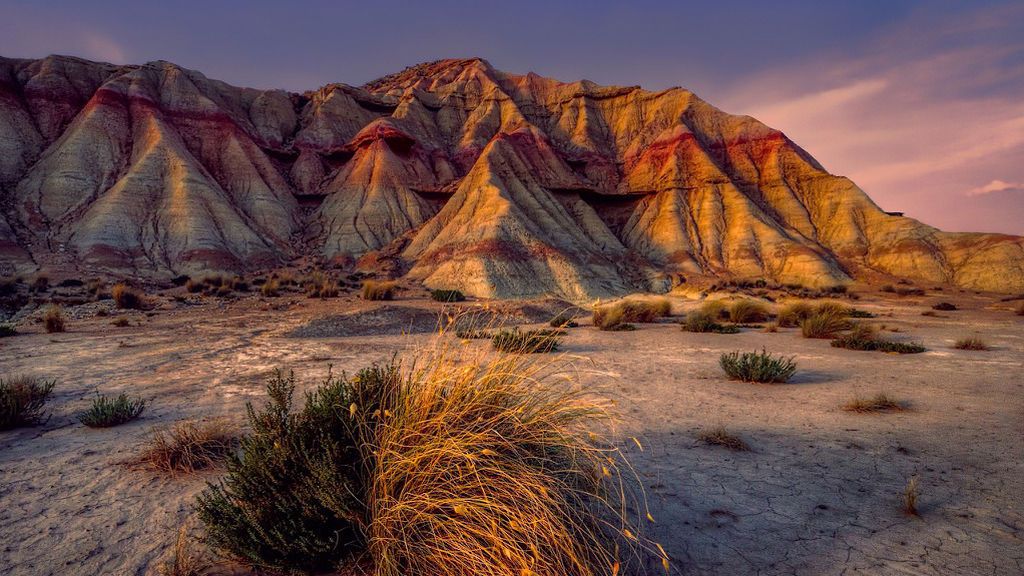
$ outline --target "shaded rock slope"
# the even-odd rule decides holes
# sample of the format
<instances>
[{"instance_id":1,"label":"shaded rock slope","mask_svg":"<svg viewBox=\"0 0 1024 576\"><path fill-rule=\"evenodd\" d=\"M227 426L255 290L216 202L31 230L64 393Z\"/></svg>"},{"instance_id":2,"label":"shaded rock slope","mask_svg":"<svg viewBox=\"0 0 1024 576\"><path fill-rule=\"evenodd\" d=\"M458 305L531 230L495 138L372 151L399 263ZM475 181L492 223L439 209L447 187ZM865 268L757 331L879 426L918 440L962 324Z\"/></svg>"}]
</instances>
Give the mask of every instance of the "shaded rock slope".
<instances>
[{"instance_id":1,"label":"shaded rock slope","mask_svg":"<svg viewBox=\"0 0 1024 576\"><path fill-rule=\"evenodd\" d=\"M481 59L447 60L418 65L360 87L332 84L304 94L237 88L163 61L125 67L54 55L40 60L0 59L0 265L7 274L55 268L157 277L175 274L266 269L304 259L349 269L377 270L480 296L513 297L552 294L580 301L641 290L661 291L700 277L758 278L820 286L888 275L995 291L1024 291L1024 238L1004 235L949 233L883 211L850 180L833 175L783 134L749 117L725 114L681 87L658 92L503 73Z\"/></svg>"}]
</instances>

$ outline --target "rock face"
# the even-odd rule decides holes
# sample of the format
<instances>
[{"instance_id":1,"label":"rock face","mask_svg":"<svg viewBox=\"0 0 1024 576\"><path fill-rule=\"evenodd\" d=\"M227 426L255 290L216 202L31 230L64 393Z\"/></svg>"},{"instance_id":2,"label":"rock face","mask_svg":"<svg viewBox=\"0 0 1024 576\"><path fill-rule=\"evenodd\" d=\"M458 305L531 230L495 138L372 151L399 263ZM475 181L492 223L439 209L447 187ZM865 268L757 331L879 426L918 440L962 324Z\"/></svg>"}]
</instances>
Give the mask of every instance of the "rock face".
<instances>
[{"instance_id":1,"label":"rock face","mask_svg":"<svg viewBox=\"0 0 1024 576\"><path fill-rule=\"evenodd\" d=\"M1024 292L1024 239L1006 235L944 233L917 221L883 212L850 180L832 175L782 133L751 118L726 114L681 88L657 92L502 73L481 59L447 60L418 65L360 87L333 84L305 94L237 88L165 62L123 67L56 56L40 60L0 60L0 267L19 272L59 266L95 272L157 276L213 270L245 271L279 266L303 256L347 268L382 268L433 287L456 288L477 296L512 297L551 294L579 301L640 290L662 291L679 282L704 277L763 278L814 286L889 275L984 290Z\"/></svg>"}]
</instances>

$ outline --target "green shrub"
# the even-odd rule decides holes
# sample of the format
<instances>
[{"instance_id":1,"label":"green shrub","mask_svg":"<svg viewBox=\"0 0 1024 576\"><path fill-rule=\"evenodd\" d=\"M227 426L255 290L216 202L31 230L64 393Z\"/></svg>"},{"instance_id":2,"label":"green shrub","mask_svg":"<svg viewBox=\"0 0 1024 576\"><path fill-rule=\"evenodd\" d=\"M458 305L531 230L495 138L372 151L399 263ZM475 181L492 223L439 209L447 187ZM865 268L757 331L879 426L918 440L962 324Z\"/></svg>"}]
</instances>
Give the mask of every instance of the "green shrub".
<instances>
[{"instance_id":1,"label":"green shrub","mask_svg":"<svg viewBox=\"0 0 1024 576\"><path fill-rule=\"evenodd\" d=\"M374 459L360 450L373 450L367 435L370 422L384 416L391 406L384 401L400 379L396 367L390 366L361 370L351 382L330 374L314 392L308 394L302 410L293 409L294 377L277 372L267 385L269 400L260 412L248 405L248 419L252 432L241 440L241 454L228 456L226 477L200 495L197 509L212 546L251 565L280 569L313 571L333 569L353 552L366 546L364 530L369 521L365 497Z\"/></svg>"},{"instance_id":2,"label":"green shrub","mask_svg":"<svg viewBox=\"0 0 1024 576\"><path fill-rule=\"evenodd\" d=\"M985 351L990 350L989 346L983 339L976 337L967 337L959 340L955 343L954 348L962 350L979 351Z\"/></svg>"},{"instance_id":3,"label":"green shrub","mask_svg":"<svg viewBox=\"0 0 1024 576\"><path fill-rule=\"evenodd\" d=\"M5 380L0 377L0 430L6 430L22 426L34 425L44 421L45 415L43 409L46 402L49 398L55 385L55 380L46 380L35 377L21 376Z\"/></svg>"},{"instance_id":4,"label":"green shrub","mask_svg":"<svg viewBox=\"0 0 1024 576\"><path fill-rule=\"evenodd\" d=\"M9 337L17 335L16 327L13 324L5 323L0 325L0 338L5 337Z\"/></svg>"},{"instance_id":5,"label":"green shrub","mask_svg":"<svg viewBox=\"0 0 1024 576\"><path fill-rule=\"evenodd\" d=\"M731 305L729 309L729 318L732 323L743 324L763 322L768 320L770 315L767 307L761 303L751 300L738 300Z\"/></svg>"},{"instance_id":6,"label":"green shrub","mask_svg":"<svg viewBox=\"0 0 1024 576\"><path fill-rule=\"evenodd\" d=\"M65 331L66 327L66 318L61 307L55 303L48 306L43 315L43 321L44 327L47 333L60 333Z\"/></svg>"},{"instance_id":7,"label":"green shrub","mask_svg":"<svg viewBox=\"0 0 1024 576\"><path fill-rule=\"evenodd\" d=\"M392 282L385 282L370 280L363 281L361 295L364 300L378 301L393 300L396 287L396 283Z\"/></svg>"},{"instance_id":8,"label":"green shrub","mask_svg":"<svg viewBox=\"0 0 1024 576\"><path fill-rule=\"evenodd\" d=\"M932 305L932 310L943 311L955 311L959 308L954 304L947 302L940 302Z\"/></svg>"},{"instance_id":9,"label":"green shrub","mask_svg":"<svg viewBox=\"0 0 1024 576\"><path fill-rule=\"evenodd\" d=\"M145 305L145 298L142 293L130 287L123 283L117 283L111 290L111 296L117 308L126 309L143 309Z\"/></svg>"},{"instance_id":10,"label":"green shrub","mask_svg":"<svg viewBox=\"0 0 1024 576\"><path fill-rule=\"evenodd\" d=\"M112 427L125 423L138 417L144 409L145 403L140 399L133 400L123 393L112 399L101 395L94 399L89 409L78 415L79 421L86 426L95 428Z\"/></svg>"},{"instance_id":11,"label":"green shrub","mask_svg":"<svg viewBox=\"0 0 1024 576\"><path fill-rule=\"evenodd\" d=\"M734 352L722 354L720 358L720 365L730 379L739 380L746 382L773 383L783 383L788 381L796 371L796 365L791 358L776 357L763 350L759 352Z\"/></svg>"},{"instance_id":12,"label":"green shrub","mask_svg":"<svg viewBox=\"0 0 1024 576\"><path fill-rule=\"evenodd\" d=\"M682 329L687 332L704 333L734 334L740 332L739 327L732 325L723 325L717 322L710 316L702 311L696 311L688 314L685 320L682 324Z\"/></svg>"},{"instance_id":13,"label":"green shrub","mask_svg":"<svg viewBox=\"0 0 1024 576\"><path fill-rule=\"evenodd\" d=\"M510 353L547 353L557 351L559 343L558 335L565 333L549 330L537 330L521 331L514 329L498 331L492 338L492 346L497 350Z\"/></svg>"},{"instance_id":14,"label":"green shrub","mask_svg":"<svg viewBox=\"0 0 1024 576\"><path fill-rule=\"evenodd\" d=\"M874 327L859 324L854 326L848 333L837 337L831 341L831 346L841 348L864 351L879 351L891 353L906 354L920 353L926 351L922 345L915 343L892 342L879 337Z\"/></svg>"},{"instance_id":15,"label":"green shrub","mask_svg":"<svg viewBox=\"0 0 1024 576\"><path fill-rule=\"evenodd\" d=\"M431 291L431 298L436 301L443 302L460 302L466 300L465 296L461 291L456 290L435 289Z\"/></svg>"}]
</instances>

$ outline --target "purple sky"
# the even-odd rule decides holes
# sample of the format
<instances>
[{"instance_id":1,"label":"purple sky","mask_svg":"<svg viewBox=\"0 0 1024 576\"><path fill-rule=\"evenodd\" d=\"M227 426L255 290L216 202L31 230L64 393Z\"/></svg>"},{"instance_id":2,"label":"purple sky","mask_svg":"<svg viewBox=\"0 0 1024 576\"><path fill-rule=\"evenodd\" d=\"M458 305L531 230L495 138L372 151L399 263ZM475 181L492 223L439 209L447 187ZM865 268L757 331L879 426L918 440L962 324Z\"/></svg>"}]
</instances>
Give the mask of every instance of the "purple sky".
<instances>
[{"instance_id":1,"label":"purple sky","mask_svg":"<svg viewBox=\"0 0 1024 576\"><path fill-rule=\"evenodd\" d=\"M441 0L411 2L269 1L84 2L0 0L0 55L33 58L57 52L119 63L169 60L234 84L305 90L333 81L359 84L415 63L447 57L482 56L498 68L514 72L530 71L564 80L587 78L603 84L641 85L653 89L683 85L725 111L748 114L784 131L834 173L850 176L886 210L899 210L944 229L1024 233L1024 2L871 1L719 1L709 7L690 2L531 1L477 2Z\"/></svg>"}]
</instances>

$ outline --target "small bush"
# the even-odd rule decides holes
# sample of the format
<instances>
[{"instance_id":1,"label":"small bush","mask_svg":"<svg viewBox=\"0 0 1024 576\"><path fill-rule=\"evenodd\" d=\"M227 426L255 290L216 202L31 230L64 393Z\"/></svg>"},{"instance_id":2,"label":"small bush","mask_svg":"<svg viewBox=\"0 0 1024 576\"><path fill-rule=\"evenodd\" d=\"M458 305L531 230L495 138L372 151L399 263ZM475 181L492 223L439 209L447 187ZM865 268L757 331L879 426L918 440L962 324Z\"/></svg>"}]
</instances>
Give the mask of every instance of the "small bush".
<instances>
[{"instance_id":1,"label":"small bush","mask_svg":"<svg viewBox=\"0 0 1024 576\"><path fill-rule=\"evenodd\" d=\"M260 286L260 294L265 297L278 297L280 286L279 281L275 278L270 278Z\"/></svg>"},{"instance_id":2,"label":"small bush","mask_svg":"<svg viewBox=\"0 0 1024 576\"><path fill-rule=\"evenodd\" d=\"M731 305L729 309L729 318L733 323L742 324L755 323L767 321L770 315L767 307L761 303L751 300L738 300Z\"/></svg>"},{"instance_id":3,"label":"small bush","mask_svg":"<svg viewBox=\"0 0 1024 576\"><path fill-rule=\"evenodd\" d=\"M29 426L43 422L45 418L43 407L50 396L55 385L55 380L46 380L35 377L21 376L5 380L0 377L0 430L7 430L22 426Z\"/></svg>"},{"instance_id":4,"label":"small bush","mask_svg":"<svg viewBox=\"0 0 1024 576\"><path fill-rule=\"evenodd\" d=\"M578 324L575 320L576 314L574 310L568 309L570 310L564 310L560 312L549 321L549 325L554 328L574 328L578 326Z\"/></svg>"},{"instance_id":5,"label":"small bush","mask_svg":"<svg viewBox=\"0 0 1024 576\"><path fill-rule=\"evenodd\" d=\"M122 283L117 283L111 290L111 295L117 308L126 309L133 309L140 310L144 308L145 304L145 298L142 293Z\"/></svg>"},{"instance_id":6,"label":"small bush","mask_svg":"<svg viewBox=\"0 0 1024 576\"><path fill-rule=\"evenodd\" d=\"M193 293L193 294L202 292L204 289L204 285L202 282L198 282L191 279L186 281L185 288L188 293Z\"/></svg>"},{"instance_id":7,"label":"small bush","mask_svg":"<svg viewBox=\"0 0 1024 576\"><path fill-rule=\"evenodd\" d=\"M749 445L738 436L727 431L722 425L713 429L699 432L697 439L709 445L724 447L736 451L749 451Z\"/></svg>"},{"instance_id":8,"label":"small bush","mask_svg":"<svg viewBox=\"0 0 1024 576\"><path fill-rule=\"evenodd\" d=\"M497 350L510 353L547 353L557 351L559 343L558 334L549 330L532 330L528 331L510 330L503 330L492 336L492 346Z\"/></svg>"},{"instance_id":9,"label":"small bush","mask_svg":"<svg viewBox=\"0 0 1024 576\"><path fill-rule=\"evenodd\" d=\"M16 328L13 324L5 323L0 325L0 338L14 336L18 334Z\"/></svg>"},{"instance_id":10,"label":"small bush","mask_svg":"<svg viewBox=\"0 0 1024 576\"><path fill-rule=\"evenodd\" d=\"M955 343L954 348L962 350L979 351L985 351L990 350L989 345L983 340L977 337L969 337L960 339Z\"/></svg>"},{"instance_id":11,"label":"small bush","mask_svg":"<svg viewBox=\"0 0 1024 576\"><path fill-rule=\"evenodd\" d=\"M431 298L436 301L443 302L460 302L466 299L464 294L458 290L453 290L435 289L431 291Z\"/></svg>"},{"instance_id":12,"label":"small bush","mask_svg":"<svg viewBox=\"0 0 1024 576\"><path fill-rule=\"evenodd\" d=\"M396 283L387 281L381 281L367 280L363 282L361 294L364 300L378 301L393 300L396 287Z\"/></svg>"},{"instance_id":13,"label":"small bush","mask_svg":"<svg viewBox=\"0 0 1024 576\"><path fill-rule=\"evenodd\" d=\"M130 322L128 318L123 317L115 319L110 324L117 327L126 327L130 326Z\"/></svg>"},{"instance_id":14,"label":"small bush","mask_svg":"<svg viewBox=\"0 0 1024 576\"><path fill-rule=\"evenodd\" d=\"M730 379L747 382L770 383L783 383L788 381L796 371L796 365L791 358L776 357L763 350L759 352L734 352L722 354L720 358L720 365Z\"/></svg>"},{"instance_id":15,"label":"small bush","mask_svg":"<svg viewBox=\"0 0 1024 576\"><path fill-rule=\"evenodd\" d=\"M842 406L843 410L852 412L865 413L891 411L901 411L905 409L904 404L892 398L884 393L879 393L870 398L856 397Z\"/></svg>"},{"instance_id":16,"label":"small bush","mask_svg":"<svg viewBox=\"0 0 1024 576\"><path fill-rule=\"evenodd\" d=\"M881 338L874 327L862 324L857 324L846 334L837 337L830 343L833 347L864 351L878 351L890 353L907 354L919 353L927 351L922 345L915 343L894 342Z\"/></svg>"},{"instance_id":17,"label":"small bush","mask_svg":"<svg viewBox=\"0 0 1024 576\"><path fill-rule=\"evenodd\" d=\"M833 338L840 332L849 328L852 325L846 317L845 311L839 311L833 308L819 306L812 315L803 320L800 325L802 335L806 338Z\"/></svg>"},{"instance_id":18,"label":"small bush","mask_svg":"<svg viewBox=\"0 0 1024 576\"><path fill-rule=\"evenodd\" d=\"M44 327L47 333L60 333L65 331L66 327L66 318L61 307L55 303L48 306L43 315L43 321Z\"/></svg>"},{"instance_id":19,"label":"small bush","mask_svg":"<svg viewBox=\"0 0 1024 576\"><path fill-rule=\"evenodd\" d=\"M191 279L189 275L182 274L184 275L179 275L172 278L171 281L172 285L178 287L186 285Z\"/></svg>"},{"instance_id":20,"label":"small bush","mask_svg":"<svg viewBox=\"0 0 1024 576\"><path fill-rule=\"evenodd\" d=\"M954 304L947 302L940 302L932 305L932 310L943 311L955 311L959 308Z\"/></svg>"},{"instance_id":21,"label":"small bush","mask_svg":"<svg viewBox=\"0 0 1024 576\"><path fill-rule=\"evenodd\" d=\"M48 292L49 288L49 278L45 275L38 275L34 280L30 287L30 291L38 293Z\"/></svg>"},{"instance_id":22,"label":"small bush","mask_svg":"<svg viewBox=\"0 0 1024 576\"><path fill-rule=\"evenodd\" d=\"M710 316L702 311L697 311L689 313L682 325L682 329L687 332L704 333L734 334L740 332L739 327L732 325L723 325L718 323Z\"/></svg>"},{"instance_id":23,"label":"small bush","mask_svg":"<svg viewBox=\"0 0 1024 576\"><path fill-rule=\"evenodd\" d=\"M924 289L918 288L897 288L895 292L899 296L924 296L926 293Z\"/></svg>"},{"instance_id":24,"label":"small bush","mask_svg":"<svg viewBox=\"0 0 1024 576\"><path fill-rule=\"evenodd\" d=\"M643 323L655 322L660 317L668 316L671 312L671 304L667 297L647 300L631 299L622 300L614 304L595 307L593 315L594 325L603 330L610 331L628 329L624 325L632 322Z\"/></svg>"},{"instance_id":25,"label":"small bush","mask_svg":"<svg viewBox=\"0 0 1024 576\"><path fill-rule=\"evenodd\" d=\"M133 462L143 464L167 473L189 473L215 465L233 453L237 444L237 435L234 428L219 420L199 423L189 421L179 423L170 429L155 432L140 455Z\"/></svg>"},{"instance_id":26,"label":"small bush","mask_svg":"<svg viewBox=\"0 0 1024 576\"><path fill-rule=\"evenodd\" d=\"M140 399L133 400L123 393L112 399L105 396L97 396L93 401L89 409L78 415L79 422L89 427L99 428L116 426L132 420L138 417L144 409L145 405L144 401Z\"/></svg>"}]
</instances>

